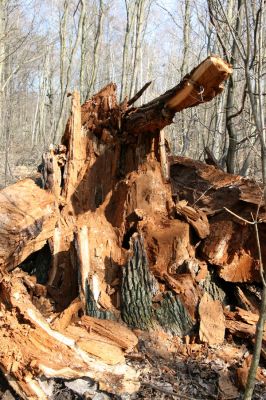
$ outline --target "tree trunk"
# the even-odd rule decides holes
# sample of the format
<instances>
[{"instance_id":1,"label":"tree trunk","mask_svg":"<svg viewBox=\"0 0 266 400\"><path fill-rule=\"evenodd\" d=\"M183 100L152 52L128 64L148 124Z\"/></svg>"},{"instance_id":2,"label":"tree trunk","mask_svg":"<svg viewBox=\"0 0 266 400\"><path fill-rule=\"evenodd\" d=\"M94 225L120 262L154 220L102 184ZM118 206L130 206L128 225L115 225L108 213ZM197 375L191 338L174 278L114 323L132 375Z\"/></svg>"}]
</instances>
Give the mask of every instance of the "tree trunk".
<instances>
[{"instance_id":1,"label":"tree trunk","mask_svg":"<svg viewBox=\"0 0 266 400\"><path fill-rule=\"evenodd\" d=\"M88 71L88 76L90 77L88 83L86 99L87 98L92 94L92 92L95 88L96 80L99 64L99 53L102 35L103 24L104 12L104 4L103 0L98 1L99 5L97 7L98 18L97 22L95 38L94 37L93 59L91 70L92 71Z\"/></svg>"},{"instance_id":2,"label":"tree trunk","mask_svg":"<svg viewBox=\"0 0 266 400\"><path fill-rule=\"evenodd\" d=\"M226 126L229 138L229 144L226 161L227 169L228 173L234 173L236 168L237 144L237 135L232 115L235 113L235 100L234 102L235 94L235 84L234 79L231 75L229 79L227 98L226 107ZM243 4L242 0L239 0L237 7L237 14L235 26L236 36L240 38L242 26L243 10ZM234 66L236 65L238 54L236 39L234 37L233 42L230 63ZM233 3L231 6L233 10Z\"/></svg>"},{"instance_id":3,"label":"tree trunk","mask_svg":"<svg viewBox=\"0 0 266 400\"><path fill-rule=\"evenodd\" d=\"M136 14L136 2L133 2L129 0L125 0L126 11L127 19L125 35L124 40L123 50L122 71L121 81L120 96L120 102L122 102L126 95L127 94L128 82L127 72L129 71L129 56L130 40L132 33L133 27L135 22Z\"/></svg>"},{"instance_id":4,"label":"tree trunk","mask_svg":"<svg viewBox=\"0 0 266 400\"><path fill-rule=\"evenodd\" d=\"M68 62L66 62L66 53L67 33L66 29L68 17L69 10L69 6L68 2L64 2L64 11L60 25L60 43L61 47L60 62L60 80L61 92L59 112L54 139L54 142L57 142L60 138L62 134L63 123L66 109L67 98L68 92L70 88L70 82L72 69L75 55L77 51L82 34L82 30L85 13L85 8L84 1L82 0L79 3L81 8L80 13L78 24L77 32L72 46L69 51L68 58Z\"/></svg>"},{"instance_id":5,"label":"tree trunk","mask_svg":"<svg viewBox=\"0 0 266 400\"><path fill-rule=\"evenodd\" d=\"M125 321L131 328L151 329L156 328L181 336L189 334L197 324L197 310L202 294L190 266L196 263L196 250L191 241L191 228L202 241L209 234L209 226L206 216L192 205L174 203L170 184L165 182L160 166L165 163L165 155L161 148L160 129L171 123L175 112L210 100L222 91L222 83L231 72L230 66L217 57L209 57L196 68L178 85L153 101L139 108L116 103L116 86L111 83L81 106L79 95L76 91L72 96L72 109L61 145L52 148L43 157L43 176L46 193L29 180L18 183L2 192L3 204L3 215L13 215L3 225L8 234L2 234L3 244L1 294L2 304L13 313L3 311L7 326L12 324L12 333L4 331L3 349L0 360L1 368L22 398L46 399L38 378L46 380L51 376L71 379L88 376L100 382L102 388L116 394L131 393L139 388L137 374L124 363L123 351L131 350L137 341L135 335L117 322ZM35 268L45 270L46 276L41 276L41 270L35 281L24 273L7 275L4 268L19 266L25 271L31 271L32 259L26 257L34 251L38 261L33 262ZM49 271L42 264L47 258L44 252L48 252L52 262ZM18 357L12 362L9 356L11 345ZM95 329L104 337L95 336ZM98 322L99 318L112 321ZM25 329L21 331L20 320Z\"/></svg>"},{"instance_id":6,"label":"tree trunk","mask_svg":"<svg viewBox=\"0 0 266 400\"><path fill-rule=\"evenodd\" d=\"M138 74L141 74L140 67L141 69L141 62L142 40L143 40L147 24L148 16L149 15L151 0L136 0L136 8L135 27L134 48L133 59L133 63L132 76L130 88L130 97L133 97L137 89L137 78Z\"/></svg>"},{"instance_id":7,"label":"tree trunk","mask_svg":"<svg viewBox=\"0 0 266 400\"><path fill-rule=\"evenodd\" d=\"M3 88L5 80L5 76L6 50L5 38L6 28L6 0L1 0L0 3L0 115L1 119L0 128L0 137L2 141L4 138L4 125L5 121L4 106L4 92Z\"/></svg>"}]
</instances>

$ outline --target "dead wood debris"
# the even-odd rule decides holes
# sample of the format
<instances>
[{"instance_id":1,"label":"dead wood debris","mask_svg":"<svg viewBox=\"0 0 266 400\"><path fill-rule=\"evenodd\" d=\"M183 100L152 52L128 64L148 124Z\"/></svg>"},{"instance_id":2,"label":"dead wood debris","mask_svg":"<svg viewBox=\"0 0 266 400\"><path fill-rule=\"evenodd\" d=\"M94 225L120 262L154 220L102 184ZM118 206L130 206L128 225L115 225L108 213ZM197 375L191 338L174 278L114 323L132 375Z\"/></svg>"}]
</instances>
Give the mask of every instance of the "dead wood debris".
<instances>
[{"instance_id":1,"label":"dead wood debris","mask_svg":"<svg viewBox=\"0 0 266 400\"><path fill-rule=\"evenodd\" d=\"M78 93L73 92L71 113L61 145L51 148L43 157L43 190L29 178L10 186L0 192L0 301L0 327L1 337L0 368L9 384L22 399L30 399L89 398L164 398L240 399L253 341L260 300L260 275L257 250L253 226L244 222L258 212L263 259L266 255L265 207L261 203L261 187L256 182L226 173L216 167L181 157L167 159L164 135L158 131L171 122L175 112L210 100L222 90L222 82L231 74L231 67L216 56L211 56L200 64L175 87L142 107L128 107L125 101L122 105L117 104L115 84L108 85L81 106ZM257 379L264 383L265 371L262 364ZM255 399L265 392L263 387L258 385ZM242 220L227 212L224 207L241 216Z\"/></svg>"}]
</instances>

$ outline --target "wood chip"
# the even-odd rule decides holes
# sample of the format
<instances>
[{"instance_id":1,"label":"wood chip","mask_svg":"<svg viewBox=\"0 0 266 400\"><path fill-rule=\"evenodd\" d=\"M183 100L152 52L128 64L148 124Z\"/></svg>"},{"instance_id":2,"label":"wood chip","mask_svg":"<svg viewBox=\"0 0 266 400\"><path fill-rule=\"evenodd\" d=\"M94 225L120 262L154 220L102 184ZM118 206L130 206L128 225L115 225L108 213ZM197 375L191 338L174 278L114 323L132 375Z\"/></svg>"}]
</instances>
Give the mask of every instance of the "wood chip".
<instances>
[{"instance_id":1,"label":"wood chip","mask_svg":"<svg viewBox=\"0 0 266 400\"><path fill-rule=\"evenodd\" d=\"M223 310L222 306L219 300L213 300L208 293L205 293L202 298L199 307L200 325L199 336L201 341L207 343L211 345L222 344L224 340L225 330L225 324Z\"/></svg>"}]
</instances>

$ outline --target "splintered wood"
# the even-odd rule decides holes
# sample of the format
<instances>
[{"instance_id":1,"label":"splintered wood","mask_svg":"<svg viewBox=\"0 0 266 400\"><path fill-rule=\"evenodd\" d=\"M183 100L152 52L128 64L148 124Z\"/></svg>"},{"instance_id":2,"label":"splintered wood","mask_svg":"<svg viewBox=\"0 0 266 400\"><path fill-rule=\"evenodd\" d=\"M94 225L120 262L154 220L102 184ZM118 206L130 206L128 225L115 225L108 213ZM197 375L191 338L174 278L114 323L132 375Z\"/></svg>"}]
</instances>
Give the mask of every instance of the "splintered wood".
<instances>
[{"instance_id":1,"label":"splintered wood","mask_svg":"<svg viewBox=\"0 0 266 400\"><path fill-rule=\"evenodd\" d=\"M223 84L224 80L232 73L232 67L218 57L214 56L211 56L202 63L190 74L184 78L182 86L176 90L176 92L174 96L166 102L166 106L171 109L175 110L175 112L180 111L185 108L194 106L203 102L210 100L222 91L224 87Z\"/></svg>"},{"instance_id":2,"label":"splintered wood","mask_svg":"<svg viewBox=\"0 0 266 400\"><path fill-rule=\"evenodd\" d=\"M112 392L134 392L139 386L136 372L123 363L123 354L118 345L103 342L103 331L100 336L96 335L92 338L82 326L82 321L77 329L73 328L62 332L52 329L49 324L33 305L27 292L21 281L22 276L10 275L1 280L1 320L0 324L2 334L0 360L2 370L6 371L10 385L18 392L23 399L35 398L40 399L46 399L47 397L38 382L38 377L58 377L68 379L87 376L98 381L103 389ZM116 359L108 359L108 350L111 356L116 353ZM117 340L119 343L119 325L118 323L116 332L118 336ZM126 327L122 327L122 333L125 337ZM133 335L130 331L127 336L132 337ZM112 337L116 337L115 332Z\"/></svg>"},{"instance_id":3,"label":"splintered wood","mask_svg":"<svg viewBox=\"0 0 266 400\"><path fill-rule=\"evenodd\" d=\"M1 271L13 269L27 258L31 254L37 251L43 247L48 239L52 237L55 227L59 215L54 196L38 187L31 179L25 179L0 191L0 265Z\"/></svg>"},{"instance_id":4,"label":"splintered wood","mask_svg":"<svg viewBox=\"0 0 266 400\"><path fill-rule=\"evenodd\" d=\"M179 112L186 108L193 107L199 104L210 101L216 96L223 91L223 83L229 76L232 72L231 66L216 56L210 56L198 66L189 74L187 74L179 84L162 95L141 107L127 110L122 122L122 127L124 131L131 133L137 134L153 132L157 129L162 129L167 125L171 123L176 112Z\"/></svg>"},{"instance_id":5,"label":"splintered wood","mask_svg":"<svg viewBox=\"0 0 266 400\"><path fill-rule=\"evenodd\" d=\"M260 281L259 261L254 226L246 224L243 218L251 221L251 215L256 215L260 204L258 219L262 222L259 226L260 235L265 236L265 227L266 215L265 208L262 202L263 193L262 188L258 183L240 176L227 174L213 166L209 166L203 163L180 157L175 157L171 160L171 179L173 194L177 193L179 197L191 204L195 203L208 217L210 233L203 242L201 246L202 255L209 263L215 266L220 277L226 281L233 282L251 283ZM266 243L261 239L262 258L266 258ZM241 217L237 219L225 209L230 210Z\"/></svg>"},{"instance_id":6,"label":"splintered wood","mask_svg":"<svg viewBox=\"0 0 266 400\"><path fill-rule=\"evenodd\" d=\"M43 157L43 191L30 178L0 191L0 222L1 309L0 332L2 337L0 359L0 367L15 390L24 399L48 399L41 382L59 376L62 380L87 377L99 382L100 388L115 394L133 393L139 389L138 373L127 364L125 355L136 351L138 340L131 329L146 330L157 336L167 337L176 351L175 343L182 340L172 337L196 337L198 341L212 345L222 345L228 333L253 341L260 294L257 284L260 280L257 246L252 228L226 211L225 206L244 218L250 218L251 211L255 216L260 199L260 187L252 181L224 173L215 167L181 157L170 160L170 170L166 156L164 133L159 130L172 122L175 112L213 99L222 89L222 84L232 71L230 66L217 57L211 56L202 62L175 87L142 107L133 107L125 101L120 106L116 99L116 85L109 84L81 106L78 93L73 92L71 113L61 144L51 148ZM262 255L266 256L265 208L260 206L259 212ZM220 379L221 391L231 392L230 383L226 376ZM239 303L230 305L245 307L246 311L224 309L234 298ZM229 290L225 280L231 284ZM17 267L12 273L6 272Z\"/></svg>"},{"instance_id":7,"label":"splintered wood","mask_svg":"<svg viewBox=\"0 0 266 400\"><path fill-rule=\"evenodd\" d=\"M176 205L176 211L185 218L190 225L194 228L199 237L199 238L203 239L207 237L210 233L209 223L206 214L199 209L194 208L187 205L187 201L183 200L184 201L179 201Z\"/></svg>"},{"instance_id":8,"label":"splintered wood","mask_svg":"<svg viewBox=\"0 0 266 400\"><path fill-rule=\"evenodd\" d=\"M225 320L221 303L217 300L213 300L208 293L205 293L202 298L200 302L199 309L200 322L199 337L202 342L210 343L208 344L212 345L217 344L222 344L224 340L225 332Z\"/></svg>"}]
</instances>

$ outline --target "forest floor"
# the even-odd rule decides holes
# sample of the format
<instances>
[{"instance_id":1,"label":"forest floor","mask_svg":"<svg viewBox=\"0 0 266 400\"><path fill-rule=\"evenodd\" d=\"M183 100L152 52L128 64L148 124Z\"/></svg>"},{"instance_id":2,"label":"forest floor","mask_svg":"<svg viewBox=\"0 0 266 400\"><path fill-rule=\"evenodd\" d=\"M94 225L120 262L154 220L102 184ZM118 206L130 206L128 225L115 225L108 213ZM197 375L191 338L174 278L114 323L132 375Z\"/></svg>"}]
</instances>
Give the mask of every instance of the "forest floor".
<instances>
[{"instance_id":1,"label":"forest floor","mask_svg":"<svg viewBox=\"0 0 266 400\"><path fill-rule=\"evenodd\" d=\"M5 151L0 151L0 189L4 188L4 187L14 183L21 179L34 175L37 170L37 165L41 163L41 155L42 153L40 149L33 149L26 146L20 148L13 146L8 155L7 168L6 166L5 155Z\"/></svg>"},{"instance_id":2,"label":"forest floor","mask_svg":"<svg viewBox=\"0 0 266 400\"><path fill-rule=\"evenodd\" d=\"M220 346L206 346L202 344L182 344L177 338L173 338L160 332L150 334L146 332L138 331L139 340L138 347L135 352L127 355L127 363L139 371L141 386L139 392L129 395L116 396L99 390L97 384L88 379L86 388L84 390L84 380L65 381L58 379L49 381L51 395L48 399L55 400L137 400L143 399L164 400L172 399L199 400L215 400L243 399L243 390L239 389L241 375L246 374L249 369L243 370L243 358L249 359L250 354L244 343L226 343ZM8 385L3 375L0 378L0 398L4 400L20 400L20 397L16 395ZM252 400L266 400L266 384L257 382ZM261 368L260 372L266 379L266 369Z\"/></svg>"}]
</instances>

